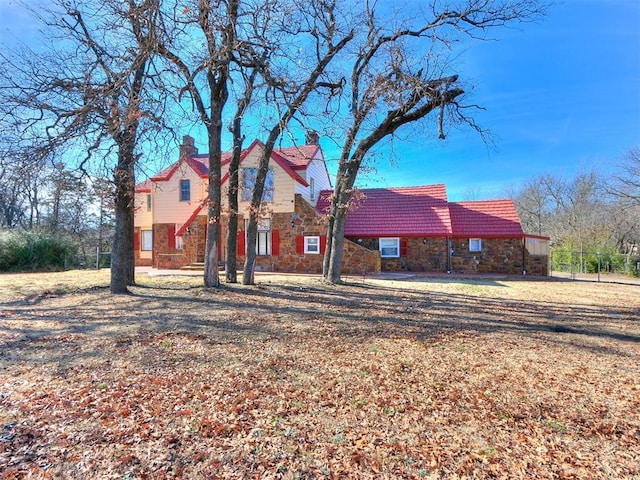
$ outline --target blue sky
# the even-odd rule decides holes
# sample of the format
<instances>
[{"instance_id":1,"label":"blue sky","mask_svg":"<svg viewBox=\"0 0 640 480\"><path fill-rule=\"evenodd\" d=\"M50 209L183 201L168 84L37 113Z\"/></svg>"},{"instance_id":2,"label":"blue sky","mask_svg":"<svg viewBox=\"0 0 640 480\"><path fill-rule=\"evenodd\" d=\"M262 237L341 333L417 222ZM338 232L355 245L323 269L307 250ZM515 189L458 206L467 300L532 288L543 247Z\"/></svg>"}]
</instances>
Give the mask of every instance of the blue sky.
<instances>
[{"instance_id":1,"label":"blue sky","mask_svg":"<svg viewBox=\"0 0 640 480\"><path fill-rule=\"evenodd\" d=\"M402 148L396 146L397 165L390 167L381 160L378 164L378 171L361 182L367 186L445 183L450 200L493 198L505 196L508 185L518 186L528 179L546 173L569 179L581 172L594 169L607 175L628 149L640 144L640 0L568 0L552 7L542 22L521 25L516 29L504 29L496 34L497 41L477 42L460 57L459 74L475 84L469 100L486 108L475 116L481 127L490 128L495 140L495 148L488 148L476 134L468 129L451 131L444 142L421 138L406 139Z\"/></svg>"},{"instance_id":2,"label":"blue sky","mask_svg":"<svg viewBox=\"0 0 640 480\"><path fill-rule=\"evenodd\" d=\"M504 197L509 186L518 186L528 179L546 173L569 179L581 172L594 169L606 174L612 170L627 150L640 144L640 0L567 0L552 6L543 21L492 32L495 40L472 43L458 58L457 71L465 83L475 86L469 93L468 101L485 107L474 116L481 127L490 129L496 146L488 147L477 134L469 129L448 130L447 140L438 141L433 134L420 135L406 134L394 146L392 163L381 157L374 173L362 176L359 185L365 187L398 186L445 183L450 200L493 198ZM22 14L15 0L0 0L0 40L7 44L17 37L30 36L28 17ZM333 153L328 144L323 142L329 160ZM204 139L196 138L199 144L206 145Z\"/></svg>"}]
</instances>

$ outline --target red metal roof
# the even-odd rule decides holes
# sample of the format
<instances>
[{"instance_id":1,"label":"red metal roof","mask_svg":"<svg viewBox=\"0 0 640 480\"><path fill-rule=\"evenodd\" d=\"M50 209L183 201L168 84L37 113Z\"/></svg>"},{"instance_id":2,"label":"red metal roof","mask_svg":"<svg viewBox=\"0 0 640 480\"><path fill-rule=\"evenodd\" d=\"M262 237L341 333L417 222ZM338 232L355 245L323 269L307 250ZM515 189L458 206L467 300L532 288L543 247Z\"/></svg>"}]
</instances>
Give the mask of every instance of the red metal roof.
<instances>
[{"instance_id":1,"label":"red metal roof","mask_svg":"<svg viewBox=\"0 0 640 480\"><path fill-rule=\"evenodd\" d=\"M512 200L490 200L486 201L453 202L449 204L452 227L452 237L520 237L524 235L515 207Z\"/></svg>"},{"instance_id":2,"label":"red metal roof","mask_svg":"<svg viewBox=\"0 0 640 480\"><path fill-rule=\"evenodd\" d=\"M451 231L451 223L446 196L445 185L437 185L394 188L368 189L361 190L364 196L359 205L348 213L345 229L345 236L391 237L396 236L449 236ZM316 207L319 212L324 213L328 210L331 191L322 191Z\"/></svg>"},{"instance_id":3,"label":"red metal roof","mask_svg":"<svg viewBox=\"0 0 640 480\"><path fill-rule=\"evenodd\" d=\"M379 237L416 236L438 236L496 238L520 237L524 236L513 202L509 200L498 200L463 202L447 202L445 185L440 185L379 189L364 189L359 191L365 196L359 205L348 213L345 231L345 236ZM315 209L321 213L327 213L331 191L322 191Z\"/></svg>"}]
</instances>

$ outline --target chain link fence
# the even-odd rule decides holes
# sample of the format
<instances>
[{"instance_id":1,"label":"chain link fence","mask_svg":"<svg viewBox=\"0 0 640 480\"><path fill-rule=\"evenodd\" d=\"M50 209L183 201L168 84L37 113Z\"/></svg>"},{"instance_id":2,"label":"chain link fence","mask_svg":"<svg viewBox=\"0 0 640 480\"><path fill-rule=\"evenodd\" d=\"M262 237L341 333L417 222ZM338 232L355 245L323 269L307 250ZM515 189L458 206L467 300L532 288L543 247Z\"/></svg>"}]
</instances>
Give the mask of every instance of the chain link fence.
<instances>
[{"instance_id":1,"label":"chain link fence","mask_svg":"<svg viewBox=\"0 0 640 480\"><path fill-rule=\"evenodd\" d=\"M587 280L601 282L640 283L640 256L595 252L581 252L577 251L569 252L557 252L551 251L551 276L555 277L568 278L575 280Z\"/></svg>"}]
</instances>

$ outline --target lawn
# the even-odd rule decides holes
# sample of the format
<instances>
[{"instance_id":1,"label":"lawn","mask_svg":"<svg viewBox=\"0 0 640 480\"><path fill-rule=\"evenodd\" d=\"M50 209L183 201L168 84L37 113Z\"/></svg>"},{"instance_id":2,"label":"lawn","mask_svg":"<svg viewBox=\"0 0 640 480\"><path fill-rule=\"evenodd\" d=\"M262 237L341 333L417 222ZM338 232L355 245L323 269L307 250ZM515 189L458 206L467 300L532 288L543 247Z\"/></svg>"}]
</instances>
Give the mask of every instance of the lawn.
<instances>
[{"instance_id":1,"label":"lawn","mask_svg":"<svg viewBox=\"0 0 640 480\"><path fill-rule=\"evenodd\" d=\"M0 275L0 479L27 478L170 479L515 478L606 479L640 478L640 286L531 279L470 279L416 277L399 280L352 279L353 283L340 287L323 285L316 277L259 276L257 286L226 285L220 290L205 290L199 277L151 277L141 274L131 296L110 296L107 271L77 271L46 274Z\"/></svg>"}]
</instances>

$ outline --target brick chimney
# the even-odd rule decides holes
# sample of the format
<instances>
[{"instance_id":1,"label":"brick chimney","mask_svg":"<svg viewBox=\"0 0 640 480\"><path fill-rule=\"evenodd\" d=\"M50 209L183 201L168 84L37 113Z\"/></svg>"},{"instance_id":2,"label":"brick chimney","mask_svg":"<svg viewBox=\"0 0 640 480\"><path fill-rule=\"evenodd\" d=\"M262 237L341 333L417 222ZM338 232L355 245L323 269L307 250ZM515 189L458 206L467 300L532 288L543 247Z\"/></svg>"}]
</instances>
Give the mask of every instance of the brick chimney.
<instances>
[{"instance_id":1,"label":"brick chimney","mask_svg":"<svg viewBox=\"0 0 640 480\"><path fill-rule=\"evenodd\" d=\"M314 130L307 130L305 134L305 144L308 145L319 145L319 137L318 133Z\"/></svg>"},{"instance_id":2,"label":"brick chimney","mask_svg":"<svg viewBox=\"0 0 640 480\"><path fill-rule=\"evenodd\" d=\"M196 154L199 152L195 146L195 142L194 138L188 135L184 135L182 143L179 147L180 157L185 156L191 156Z\"/></svg>"}]
</instances>

